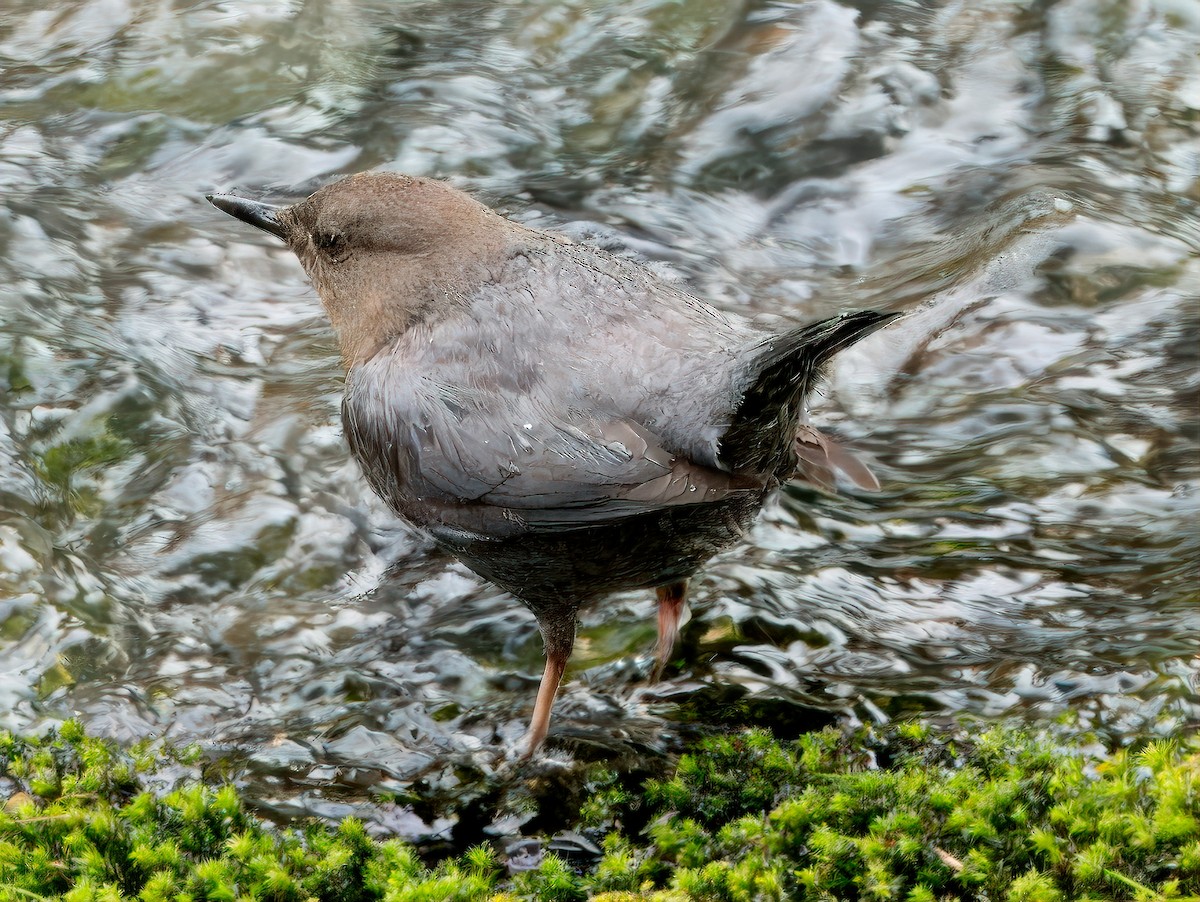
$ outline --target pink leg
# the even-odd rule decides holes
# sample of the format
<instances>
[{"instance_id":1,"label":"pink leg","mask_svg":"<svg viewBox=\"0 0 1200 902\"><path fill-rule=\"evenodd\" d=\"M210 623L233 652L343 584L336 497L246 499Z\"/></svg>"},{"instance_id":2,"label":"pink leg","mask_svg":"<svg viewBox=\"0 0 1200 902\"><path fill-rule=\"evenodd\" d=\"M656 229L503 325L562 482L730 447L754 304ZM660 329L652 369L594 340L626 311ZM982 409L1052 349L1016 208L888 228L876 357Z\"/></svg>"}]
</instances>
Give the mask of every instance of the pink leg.
<instances>
[{"instance_id":1,"label":"pink leg","mask_svg":"<svg viewBox=\"0 0 1200 902\"><path fill-rule=\"evenodd\" d=\"M660 678L669 660L678 636L680 621L686 606L687 581L683 580L666 586L661 586L656 589L658 604L658 639L656 647L656 663L652 678L655 682Z\"/></svg>"},{"instance_id":2,"label":"pink leg","mask_svg":"<svg viewBox=\"0 0 1200 902\"><path fill-rule=\"evenodd\" d=\"M546 664L537 697L528 735L528 745L524 757L530 759L541 745L547 733L553 704L567 662L568 654L548 652Z\"/></svg>"},{"instance_id":3,"label":"pink leg","mask_svg":"<svg viewBox=\"0 0 1200 902\"><path fill-rule=\"evenodd\" d=\"M554 700L573 647L576 627L575 614L577 605L564 605L560 607L544 607L535 612L538 617L538 625L543 637L546 659L546 664L540 685L528 734L528 747L523 757L527 760L539 749L547 733Z\"/></svg>"}]
</instances>

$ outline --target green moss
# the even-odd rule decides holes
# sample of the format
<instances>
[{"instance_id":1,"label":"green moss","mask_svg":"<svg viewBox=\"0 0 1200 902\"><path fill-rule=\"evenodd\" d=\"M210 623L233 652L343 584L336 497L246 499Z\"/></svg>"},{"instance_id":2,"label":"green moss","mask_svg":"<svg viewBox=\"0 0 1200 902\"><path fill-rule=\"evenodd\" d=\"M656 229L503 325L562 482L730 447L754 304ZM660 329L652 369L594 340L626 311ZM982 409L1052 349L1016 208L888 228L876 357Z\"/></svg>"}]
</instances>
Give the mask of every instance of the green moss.
<instances>
[{"instance_id":1,"label":"green moss","mask_svg":"<svg viewBox=\"0 0 1200 902\"><path fill-rule=\"evenodd\" d=\"M45 450L36 464L36 472L44 481L66 493L71 491L74 477L79 473L97 469L124 458L131 448L128 442L111 434L107 430L99 434L85 438L71 440L51 447Z\"/></svg>"},{"instance_id":2,"label":"green moss","mask_svg":"<svg viewBox=\"0 0 1200 902\"><path fill-rule=\"evenodd\" d=\"M904 726L888 744L894 760L887 769L868 769L860 746L829 730L779 747L762 734L711 740L681 762L675 779L649 792L659 803L676 807L674 816L654 826L656 853L678 864L677 886L695 895L716 898L771 898L773 881L783 879L783 897L882 899L958 898L1061 899L1094 896L1111 899L1166 898L1169 893L1200 893L1200 879L1191 845L1197 835L1199 741L1152 743L1135 755L1120 750L1100 763L1056 748L1047 741L999 728L975 733L961 753L933 741L928 730ZM719 818L756 811L765 816L765 829L750 830L751 817L712 830ZM772 784L781 801L761 805ZM753 878L767 881L750 892Z\"/></svg>"},{"instance_id":3,"label":"green moss","mask_svg":"<svg viewBox=\"0 0 1200 902\"><path fill-rule=\"evenodd\" d=\"M188 572L195 574L209 584L236 587L247 582L266 566L282 557L287 551L296 529L297 523L295 519L289 519L281 523L273 523L266 526L241 548L234 550L228 549L191 558L185 566Z\"/></svg>"},{"instance_id":4,"label":"green moss","mask_svg":"<svg viewBox=\"0 0 1200 902\"><path fill-rule=\"evenodd\" d=\"M32 385L26 373L25 367L22 359L14 354L0 353L0 375L3 379L7 392L14 395L31 390Z\"/></svg>"},{"instance_id":5,"label":"green moss","mask_svg":"<svg viewBox=\"0 0 1200 902\"><path fill-rule=\"evenodd\" d=\"M85 735L79 724L69 721L57 732L32 740L0 732L0 899L125 900L304 900L416 902L420 900L680 900L1006 900L1010 902L1198 899L1200 889L1200 738L1193 735L1096 758L1021 731L970 728L949 738L923 725L900 725L885 737L824 731L782 744L760 730L706 740L680 761L674 777L631 792L611 769L594 771L586 819L604 825L603 856L590 872L578 873L551 854L535 870L510 877L493 848L478 845L431 868L403 842L373 840L354 818L335 826L314 822L279 831L249 814L233 786L185 783L158 795L143 790L143 777L167 764L196 760L198 749L172 750L143 745L127 752Z\"/></svg>"},{"instance_id":6,"label":"green moss","mask_svg":"<svg viewBox=\"0 0 1200 902\"><path fill-rule=\"evenodd\" d=\"M705 826L717 825L747 812L768 810L785 795L791 783L804 774L804 767L795 752L787 750L762 731L754 731L739 736L704 741L696 754L683 756L674 779L664 782L653 781L648 785L647 796L651 804L674 809L683 817L692 818Z\"/></svg>"},{"instance_id":7,"label":"green moss","mask_svg":"<svg viewBox=\"0 0 1200 902\"><path fill-rule=\"evenodd\" d=\"M85 484L85 479L107 466L125 459L134 452L133 445L126 439L116 436L106 428L97 434L84 438L73 439L47 448L34 462L34 471L41 480L59 493L63 500L77 513L95 517L102 507L95 485Z\"/></svg>"}]
</instances>

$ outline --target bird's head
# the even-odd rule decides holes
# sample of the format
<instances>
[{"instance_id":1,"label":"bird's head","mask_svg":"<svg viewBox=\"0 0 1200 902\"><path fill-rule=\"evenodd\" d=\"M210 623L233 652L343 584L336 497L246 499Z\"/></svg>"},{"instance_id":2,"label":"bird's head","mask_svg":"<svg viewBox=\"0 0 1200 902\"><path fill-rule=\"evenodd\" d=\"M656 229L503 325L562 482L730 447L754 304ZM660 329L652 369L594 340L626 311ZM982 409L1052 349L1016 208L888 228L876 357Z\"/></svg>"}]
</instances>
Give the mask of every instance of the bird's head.
<instances>
[{"instance_id":1,"label":"bird's head","mask_svg":"<svg viewBox=\"0 0 1200 902\"><path fill-rule=\"evenodd\" d=\"M285 241L301 261L335 326L347 367L364 361L413 324L452 308L506 256L520 228L460 191L440 181L388 173L360 173L329 184L302 201L280 208L230 194L209 196L209 200L220 209Z\"/></svg>"}]
</instances>

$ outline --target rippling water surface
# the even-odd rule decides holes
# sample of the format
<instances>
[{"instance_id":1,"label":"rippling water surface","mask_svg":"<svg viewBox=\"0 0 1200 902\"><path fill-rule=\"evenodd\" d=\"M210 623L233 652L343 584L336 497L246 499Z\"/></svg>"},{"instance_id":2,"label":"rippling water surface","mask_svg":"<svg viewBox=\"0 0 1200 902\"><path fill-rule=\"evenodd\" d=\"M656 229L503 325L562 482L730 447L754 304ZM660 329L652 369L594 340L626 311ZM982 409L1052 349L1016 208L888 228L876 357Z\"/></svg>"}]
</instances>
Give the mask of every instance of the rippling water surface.
<instances>
[{"instance_id":1,"label":"rippling water surface","mask_svg":"<svg viewBox=\"0 0 1200 902\"><path fill-rule=\"evenodd\" d=\"M1070 710L1110 734L1196 723L1200 666L1200 394L1200 6L1170 1L734 3L675 0L595 3L338 0L164 4L128 0L11 1L0 17L0 726L27 728L69 715L122 740L166 735L250 762L280 810L340 811L294 789L426 786L452 796L495 767L522 734L541 668L540 638L527 611L438 552L373 499L347 455L339 426L340 373L330 332L292 254L204 203L213 189L288 198L340 173L378 167L451 178L512 216L666 266L716 305L784 323L869 305L913 314L841 358L815 408L816 420L869 456L885 487L877 494L786 489L740 547L715 559L696 581L679 663L657 687L646 684L654 624L650 593L622 595L587 613L556 715L552 755L657 753L698 723L802 723L811 708L879 719L915 711L1052 718ZM430 825L403 810L388 828L418 834Z\"/></svg>"}]
</instances>

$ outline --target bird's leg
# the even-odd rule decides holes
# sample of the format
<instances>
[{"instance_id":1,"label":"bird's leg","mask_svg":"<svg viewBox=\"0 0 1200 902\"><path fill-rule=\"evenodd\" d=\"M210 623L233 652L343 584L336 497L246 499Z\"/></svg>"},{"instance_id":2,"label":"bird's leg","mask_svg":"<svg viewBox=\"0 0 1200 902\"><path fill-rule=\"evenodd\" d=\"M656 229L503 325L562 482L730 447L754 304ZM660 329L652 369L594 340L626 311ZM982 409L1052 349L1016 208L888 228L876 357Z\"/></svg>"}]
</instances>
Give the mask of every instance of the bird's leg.
<instances>
[{"instance_id":1,"label":"bird's leg","mask_svg":"<svg viewBox=\"0 0 1200 902\"><path fill-rule=\"evenodd\" d=\"M566 665L566 656L548 653L545 667L537 697L528 735L528 743L524 758L529 758L537 751L547 734L553 702Z\"/></svg>"},{"instance_id":2,"label":"bird's leg","mask_svg":"<svg viewBox=\"0 0 1200 902\"><path fill-rule=\"evenodd\" d=\"M539 621L545 645L546 663L536 700L528 734L528 745L524 756L527 760L537 751L547 734L553 703L574 643L575 627L574 609L569 616L559 617Z\"/></svg>"},{"instance_id":3,"label":"bird's leg","mask_svg":"<svg viewBox=\"0 0 1200 902\"><path fill-rule=\"evenodd\" d=\"M656 647L656 664L651 678L656 681L660 678L668 662L678 636L681 618L686 608L686 599L687 581L683 580L664 586L658 587L656 591L658 602L658 639Z\"/></svg>"}]
</instances>

